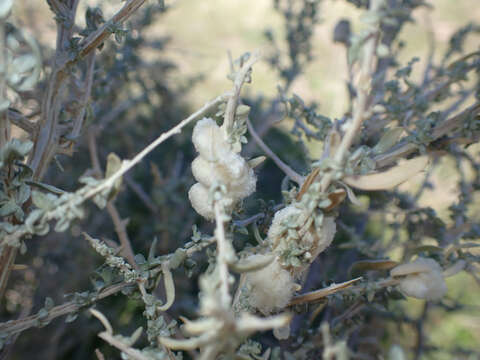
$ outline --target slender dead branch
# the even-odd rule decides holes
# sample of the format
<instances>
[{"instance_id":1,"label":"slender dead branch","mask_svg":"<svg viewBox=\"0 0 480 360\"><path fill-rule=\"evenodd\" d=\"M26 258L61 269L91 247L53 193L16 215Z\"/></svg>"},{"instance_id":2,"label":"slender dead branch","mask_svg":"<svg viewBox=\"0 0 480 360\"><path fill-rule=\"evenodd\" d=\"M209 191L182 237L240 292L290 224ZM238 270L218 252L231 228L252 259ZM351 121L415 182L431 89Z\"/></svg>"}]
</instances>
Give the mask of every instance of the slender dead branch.
<instances>
[{"instance_id":1,"label":"slender dead branch","mask_svg":"<svg viewBox=\"0 0 480 360\"><path fill-rule=\"evenodd\" d=\"M260 137L256 132L251 123L247 118L247 125L248 129L254 140L258 145L265 153L268 156L272 159L275 163L289 178L295 182L300 185L304 182L304 178L296 172L279 158L263 141Z\"/></svg>"},{"instance_id":2,"label":"slender dead branch","mask_svg":"<svg viewBox=\"0 0 480 360\"><path fill-rule=\"evenodd\" d=\"M150 358L145 356L138 350L128 346L124 343L116 338L111 334L107 332L102 332L97 335L102 339L118 349L129 356L129 358L136 360L150 360Z\"/></svg>"},{"instance_id":3,"label":"slender dead branch","mask_svg":"<svg viewBox=\"0 0 480 360\"><path fill-rule=\"evenodd\" d=\"M136 269L138 269L135 259L135 255L126 229L126 221L122 219L114 203L114 198L113 200L108 201L106 207L109 214L114 224L115 231L120 241L121 247L121 255L126 258L130 265ZM103 172L100 164L99 159L95 136L96 136L94 127L89 132L89 139L88 143L90 156L94 170L100 177L103 177Z\"/></svg>"},{"instance_id":4,"label":"slender dead branch","mask_svg":"<svg viewBox=\"0 0 480 360\"><path fill-rule=\"evenodd\" d=\"M36 125L29 120L23 115L19 112L14 110L15 109L8 109L8 119L16 126L20 128L31 135L33 135L36 130Z\"/></svg>"},{"instance_id":5,"label":"slender dead branch","mask_svg":"<svg viewBox=\"0 0 480 360\"><path fill-rule=\"evenodd\" d=\"M83 96L81 100L80 108L76 116L73 121L73 128L71 134L71 138L74 139L78 137L83 127L86 109L91 95L91 91L93 83L93 77L95 65L95 58L96 60L95 52L88 55L87 62L87 69Z\"/></svg>"},{"instance_id":6,"label":"slender dead branch","mask_svg":"<svg viewBox=\"0 0 480 360\"><path fill-rule=\"evenodd\" d=\"M116 181L137 164L147 155L159 145L172 136L180 133L183 128L193 121L196 120L210 111L222 103L232 95L229 92L208 102L200 109L166 132L161 134L158 138L151 143L140 152L132 159L123 162L119 170L99 185L86 194L86 198L90 198L106 189L110 188Z\"/></svg>"}]
</instances>

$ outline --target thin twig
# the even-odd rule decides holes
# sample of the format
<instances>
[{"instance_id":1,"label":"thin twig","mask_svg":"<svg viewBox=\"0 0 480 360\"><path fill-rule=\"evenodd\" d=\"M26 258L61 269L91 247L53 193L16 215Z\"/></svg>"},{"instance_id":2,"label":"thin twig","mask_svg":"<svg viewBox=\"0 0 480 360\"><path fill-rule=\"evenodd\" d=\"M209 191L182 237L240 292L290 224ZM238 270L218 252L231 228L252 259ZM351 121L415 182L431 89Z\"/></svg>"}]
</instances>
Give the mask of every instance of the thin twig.
<instances>
[{"instance_id":1,"label":"thin twig","mask_svg":"<svg viewBox=\"0 0 480 360\"><path fill-rule=\"evenodd\" d=\"M136 155L133 159L124 161L119 170L99 185L86 194L86 198L90 198L106 189L111 188L112 185L127 172L142 160L147 155L159 145L172 136L180 133L183 128L193 121L204 115L223 102L230 96L230 92L220 96L219 96L211 101L207 102L204 106L172 128L161 135Z\"/></svg>"},{"instance_id":2,"label":"thin twig","mask_svg":"<svg viewBox=\"0 0 480 360\"><path fill-rule=\"evenodd\" d=\"M214 205L216 225L215 237L217 242L217 265L221 284L220 289L221 302L224 308L227 309L230 307L231 299L229 292L229 276L227 260L227 248L225 232L224 225L224 215L222 205L217 201Z\"/></svg>"},{"instance_id":3,"label":"thin twig","mask_svg":"<svg viewBox=\"0 0 480 360\"><path fill-rule=\"evenodd\" d=\"M22 319L7 321L9 322L0 323L0 333L11 335L24 331L32 327L37 326L42 323L48 323L58 317L79 311L83 307L89 306L94 301L98 301L109 296L117 293L128 286L132 286L132 283L122 283L118 284L112 285L99 292L95 299L85 305L81 305L75 301L71 301L61 305L56 306L49 310L47 317L42 314L36 314Z\"/></svg>"},{"instance_id":4,"label":"thin twig","mask_svg":"<svg viewBox=\"0 0 480 360\"><path fill-rule=\"evenodd\" d=\"M70 136L74 139L79 136L83 126L85 116L86 108L91 95L91 91L93 83L93 77L95 65L95 58L96 60L95 52L92 52L87 59L87 69L85 82L84 87L84 92L81 101L80 108L73 121L73 128Z\"/></svg>"},{"instance_id":5,"label":"thin twig","mask_svg":"<svg viewBox=\"0 0 480 360\"><path fill-rule=\"evenodd\" d=\"M95 355L96 355L98 360L105 360L105 357L101 351L97 348L96 350L95 348Z\"/></svg>"},{"instance_id":6,"label":"thin twig","mask_svg":"<svg viewBox=\"0 0 480 360\"><path fill-rule=\"evenodd\" d=\"M431 131L431 142L432 142L446 135L453 135L454 130L461 128L465 121L472 116L479 116L480 112L480 103L478 102L437 126ZM378 155L373 159L376 163L377 167L382 167L390 164L399 158L407 156L418 149L418 145L407 140L401 142L385 153Z\"/></svg>"},{"instance_id":7,"label":"thin twig","mask_svg":"<svg viewBox=\"0 0 480 360\"><path fill-rule=\"evenodd\" d=\"M131 16L146 0L129 0L125 4L113 17L86 38L80 45L79 51L74 53L65 49L63 44L68 44L72 33L72 27L66 29L60 21L57 39L57 50L55 55L58 60L50 78L49 84L44 103L44 107L38 133L35 139L35 147L30 162L31 166L34 171L34 179L41 179L51 160L56 153L59 137L57 126L66 85L66 81L70 76L68 68L87 56L105 41L111 34L112 27L118 26ZM77 0L68 15L74 20ZM53 10L63 12L60 4L58 9Z\"/></svg>"},{"instance_id":8,"label":"thin twig","mask_svg":"<svg viewBox=\"0 0 480 360\"><path fill-rule=\"evenodd\" d=\"M369 96L372 78L372 68L375 57L375 53L376 45L379 34L379 24L374 24L370 30L372 35L366 41L363 48L363 55L361 59L361 67L358 79L357 94L357 98L353 106L353 116L348 128L334 156L335 161L339 164L343 163L349 149L352 144L355 137L359 135L360 129L367 112L369 104ZM321 187L321 191L325 192L328 188L334 176L333 172L329 172L322 178ZM376 16L384 0L371 0L369 12Z\"/></svg>"},{"instance_id":9,"label":"thin twig","mask_svg":"<svg viewBox=\"0 0 480 360\"><path fill-rule=\"evenodd\" d=\"M8 109L8 119L16 126L20 128L31 135L33 135L36 130L36 126L22 114L20 112L16 111L13 109Z\"/></svg>"},{"instance_id":10,"label":"thin twig","mask_svg":"<svg viewBox=\"0 0 480 360\"><path fill-rule=\"evenodd\" d=\"M121 247L121 255L126 258L130 265L138 270L138 265L136 264L135 257L128 234L126 230L126 221L122 219L114 203L114 199L107 202L107 210L114 224L115 231L120 241ZM88 140L90 156L94 170L99 176L103 177L103 172L100 165L94 130L96 129L92 128L89 132L89 138Z\"/></svg>"},{"instance_id":11,"label":"thin twig","mask_svg":"<svg viewBox=\"0 0 480 360\"><path fill-rule=\"evenodd\" d=\"M254 140L258 145L275 163L290 179L294 181L299 185L303 184L304 179L301 175L296 172L279 158L263 141L260 137L256 132L251 123L247 118L247 126L249 131L251 135Z\"/></svg>"},{"instance_id":12,"label":"thin twig","mask_svg":"<svg viewBox=\"0 0 480 360\"><path fill-rule=\"evenodd\" d=\"M234 82L233 94L229 99L226 106L224 121L222 127L224 130L226 138L229 135L234 123L235 112L237 107L240 94L243 85L249 72L254 63L260 59L260 53L254 53L241 68L236 75Z\"/></svg>"},{"instance_id":13,"label":"thin twig","mask_svg":"<svg viewBox=\"0 0 480 360\"><path fill-rule=\"evenodd\" d=\"M107 210L114 224L115 231L120 241L121 247L121 255L126 258L129 263L136 269L138 270L138 266L135 260L135 255L133 250L131 244L128 234L126 230L126 225L129 221L121 218L119 212L114 204L114 200L112 200L107 203Z\"/></svg>"},{"instance_id":14,"label":"thin twig","mask_svg":"<svg viewBox=\"0 0 480 360\"><path fill-rule=\"evenodd\" d=\"M362 66L360 72L358 81L357 92L358 95L357 100L353 107L353 117L348 129L343 138L335 155L335 160L340 163L343 162L347 152L356 136L358 136L360 128L364 120L368 105L369 94L372 78L372 68L375 58L375 52L379 31L378 24L371 30L373 35L365 42L363 50ZM370 8L369 12L376 16L380 8L383 3L383 0L372 0L370 4Z\"/></svg>"},{"instance_id":15,"label":"thin twig","mask_svg":"<svg viewBox=\"0 0 480 360\"><path fill-rule=\"evenodd\" d=\"M150 358L145 356L138 350L128 346L124 343L116 338L112 335L107 332L102 332L97 335L102 339L118 349L129 356L129 358L136 360L150 360Z\"/></svg>"}]
</instances>

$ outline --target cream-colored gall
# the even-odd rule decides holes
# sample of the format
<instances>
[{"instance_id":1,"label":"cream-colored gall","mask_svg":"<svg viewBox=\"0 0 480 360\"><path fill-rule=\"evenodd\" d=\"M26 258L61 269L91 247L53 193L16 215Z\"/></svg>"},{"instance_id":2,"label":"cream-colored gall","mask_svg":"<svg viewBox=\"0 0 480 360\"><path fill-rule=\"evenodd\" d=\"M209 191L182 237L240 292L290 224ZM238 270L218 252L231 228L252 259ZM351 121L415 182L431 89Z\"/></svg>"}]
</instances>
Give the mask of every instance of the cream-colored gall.
<instances>
[{"instance_id":1,"label":"cream-colored gall","mask_svg":"<svg viewBox=\"0 0 480 360\"><path fill-rule=\"evenodd\" d=\"M281 265L277 258L267 266L259 270L247 273L245 283L249 293L249 304L261 312L266 315L284 308L290 301L297 287L292 276L289 271L285 270ZM265 255L251 255L250 260L255 261L255 257L261 257Z\"/></svg>"},{"instance_id":2,"label":"cream-colored gall","mask_svg":"<svg viewBox=\"0 0 480 360\"><path fill-rule=\"evenodd\" d=\"M225 186L226 190L225 197L233 204L226 210L231 211L235 203L250 195L255 191L256 183L256 178L252 168L249 165L241 156L232 150L230 144L225 140L223 131L211 118L204 118L197 123L193 131L192 140L199 155L192 163L192 172L198 183L193 186L189 193L189 197L193 207L199 214L209 219L213 219L213 205L208 203L208 191L214 184L221 184Z\"/></svg>"},{"instance_id":3,"label":"cream-colored gall","mask_svg":"<svg viewBox=\"0 0 480 360\"><path fill-rule=\"evenodd\" d=\"M400 265L392 269L390 273L392 277L400 279L399 288L406 296L428 300L437 300L444 296L447 291L447 287L443 275L441 266L434 260L420 257L413 262Z\"/></svg>"},{"instance_id":4,"label":"cream-colored gall","mask_svg":"<svg viewBox=\"0 0 480 360\"><path fill-rule=\"evenodd\" d=\"M200 183L196 183L189 189L188 196L191 203L196 212L207 219L211 220L215 218L215 214L213 205L211 201L209 201L209 192L207 188Z\"/></svg>"},{"instance_id":5,"label":"cream-colored gall","mask_svg":"<svg viewBox=\"0 0 480 360\"><path fill-rule=\"evenodd\" d=\"M197 122L193 130L192 141L199 155L209 161L217 161L222 152L230 150L227 142L224 138L223 132L213 119L209 118L203 118Z\"/></svg>"}]
</instances>

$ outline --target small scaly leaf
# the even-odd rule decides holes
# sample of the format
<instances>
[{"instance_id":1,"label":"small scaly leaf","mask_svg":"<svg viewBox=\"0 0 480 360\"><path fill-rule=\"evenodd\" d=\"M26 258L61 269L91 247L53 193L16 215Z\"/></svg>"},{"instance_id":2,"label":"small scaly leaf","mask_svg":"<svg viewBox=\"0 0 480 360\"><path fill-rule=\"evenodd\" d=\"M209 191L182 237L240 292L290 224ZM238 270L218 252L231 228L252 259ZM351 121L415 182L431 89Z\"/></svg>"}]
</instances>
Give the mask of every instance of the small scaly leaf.
<instances>
[{"instance_id":1,"label":"small scaly leaf","mask_svg":"<svg viewBox=\"0 0 480 360\"><path fill-rule=\"evenodd\" d=\"M403 128L398 127L394 127L389 129L382 135L382 136L379 141L375 146L373 149L374 154L379 154L387 151L388 150L397 143L400 137L404 131Z\"/></svg>"}]
</instances>

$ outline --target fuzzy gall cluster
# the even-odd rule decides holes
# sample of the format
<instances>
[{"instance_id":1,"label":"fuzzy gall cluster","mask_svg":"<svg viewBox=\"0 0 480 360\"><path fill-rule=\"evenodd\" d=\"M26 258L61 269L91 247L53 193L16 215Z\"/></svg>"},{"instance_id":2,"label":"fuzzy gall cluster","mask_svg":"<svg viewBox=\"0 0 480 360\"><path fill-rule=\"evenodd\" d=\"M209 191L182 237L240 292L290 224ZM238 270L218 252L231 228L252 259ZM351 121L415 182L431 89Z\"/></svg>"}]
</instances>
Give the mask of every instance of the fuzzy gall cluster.
<instances>
[{"instance_id":1,"label":"fuzzy gall cluster","mask_svg":"<svg viewBox=\"0 0 480 360\"><path fill-rule=\"evenodd\" d=\"M188 195L193 208L202 216L209 220L213 220L215 217L213 203L209 195L209 190L212 186L219 185L225 186L226 190L226 211L232 211L235 205L244 198L250 195L255 191L256 183L256 178L252 168L249 165L239 154L234 151L225 137L224 133L212 118L204 118L198 121L193 131L192 140L199 155L192 163L192 171L195 178L198 182L191 187Z\"/></svg>"}]
</instances>

